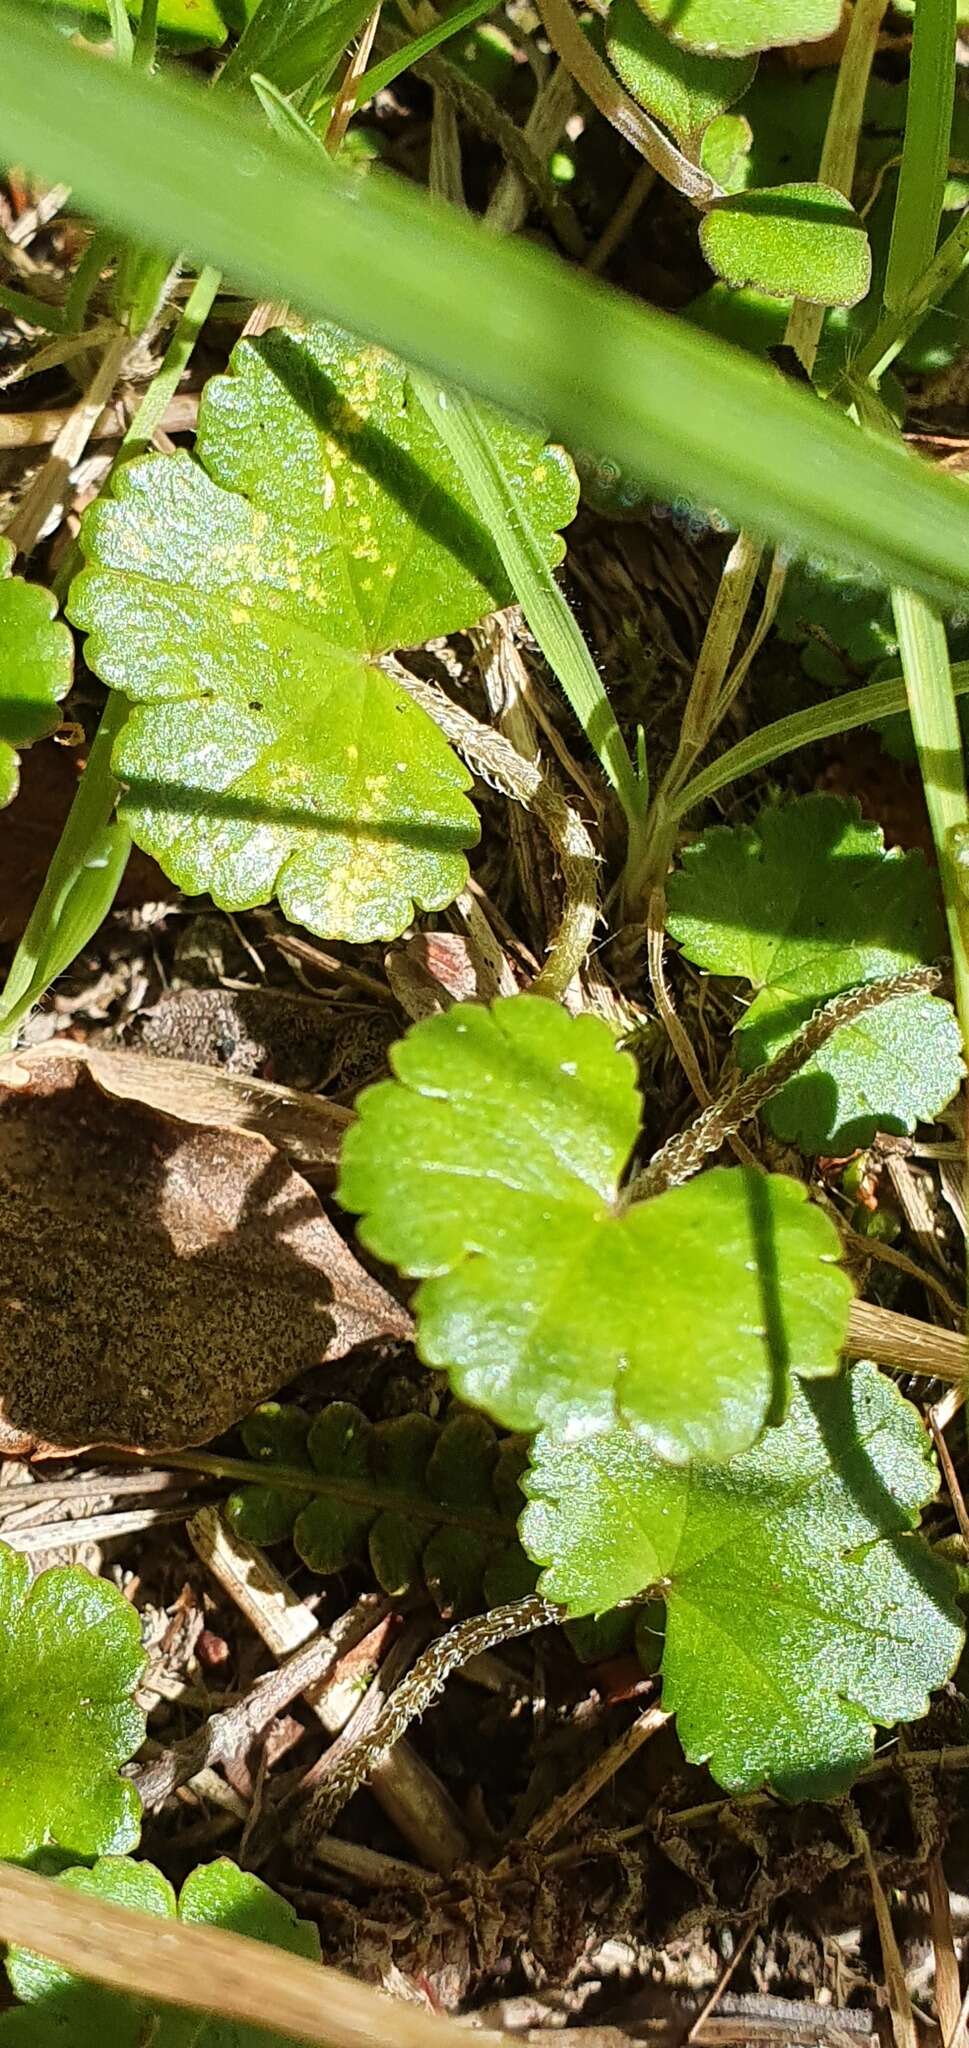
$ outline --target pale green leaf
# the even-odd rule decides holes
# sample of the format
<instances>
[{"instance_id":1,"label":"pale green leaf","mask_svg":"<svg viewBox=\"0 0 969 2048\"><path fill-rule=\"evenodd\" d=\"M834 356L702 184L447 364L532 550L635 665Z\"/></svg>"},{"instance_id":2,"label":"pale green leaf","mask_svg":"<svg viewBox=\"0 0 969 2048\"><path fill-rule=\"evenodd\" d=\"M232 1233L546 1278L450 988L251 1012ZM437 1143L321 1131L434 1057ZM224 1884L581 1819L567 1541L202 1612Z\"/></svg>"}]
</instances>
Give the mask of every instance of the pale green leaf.
<instances>
[{"instance_id":1,"label":"pale green leaf","mask_svg":"<svg viewBox=\"0 0 969 2048\"><path fill-rule=\"evenodd\" d=\"M871 254L865 229L849 201L832 187L803 183L739 192L713 204L700 226L700 246L713 271L735 288L751 287L779 299L799 298L822 306L852 306L867 294L871 276Z\"/></svg>"},{"instance_id":2,"label":"pale green leaf","mask_svg":"<svg viewBox=\"0 0 969 2048\"><path fill-rule=\"evenodd\" d=\"M128 1997L79 1977L31 1951L14 1947L7 1954L7 1972L20 2006L0 2017L0 2041L12 2048L51 2048L62 2041L66 2048L163 2048L296 2048L274 2032L213 2016L206 2017ZM171 1886L156 1868L121 1857L104 1857L92 1867L66 1870L58 1881L73 1891L158 1917L229 1930L316 1961L321 1950L315 1926L297 1918L293 1908L258 1879L225 1858L197 1868L185 1881L177 1906Z\"/></svg>"},{"instance_id":3,"label":"pale green leaf","mask_svg":"<svg viewBox=\"0 0 969 2048\"><path fill-rule=\"evenodd\" d=\"M137 1613L114 1586L79 1567L54 1567L32 1581L26 1556L0 1544L0 1757L0 1857L21 1860L49 1842L85 1856L129 1849L139 1838L140 1803L134 1786L117 1775L144 1740L145 1717L132 1698L144 1667Z\"/></svg>"},{"instance_id":4,"label":"pale green leaf","mask_svg":"<svg viewBox=\"0 0 969 2048\"><path fill-rule=\"evenodd\" d=\"M823 39L836 31L842 16L842 0L755 0L683 0L641 0L646 14L671 37L698 51L737 56L778 46Z\"/></svg>"},{"instance_id":5,"label":"pale green leaf","mask_svg":"<svg viewBox=\"0 0 969 2048\"><path fill-rule=\"evenodd\" d=\"M639 1425L666 1458L725 1457L751 1441L786 1405L789 1368L814 1376L836 1370L851 1288L835 1264L839 1246L832 1226L793 1179L722 1169L626 1210L618 1186L639 1126L633 1061L616 1051L608 1027L590 1015L574 1018L540 998L519 997L484 1008L469 1003L415 1026L391 1054L397 1079L364 1092L344 1146L339 1193L344 1205L361 1214L360 1235L368 1248L423 1281L416 1295L419 1349L427 1364L447 1368L456 1391L512 1429L528 1431L548 1422L577 1433L621 1419Z\"/></svg>"},{"instance_id":6,"label":"pale green leaf","mask_svg":"<svg viewBox=\"0 0 969 2048\"><path fill-rule=\"evenodd\" d=\"M736 1031L739 1061L746 1072L777 1055L821 1002L862 982L885 978L937 957L946 946L936 879L918 853L886 853L880 828L861 819L857 806L826 795L811 795L784 806L765 808L752 827L714 828L686 853L669 886L669 931L692 961L713 973L743 977L758 992ZM934 997L913 995L885 1004L833 1034L821 1052L769 1101L763 1113L774 1131L814 1152L847 1150L870 1141L877 1130L902 1132L936 1115L957 1090L962 1073L958 1030L949 1005Z\"/></svg>"},{"instance_id":7,"label":"pale green leaf","mask_svg":"<svg viewBox=\"0 0 969 2048\"><path fill-rule=\"evenodd\" d=\"M157 22L159 34L177 44L218 47L226 40L226 20L215 0L158 0ZM34 0L34 4L42 6L70 25L79 23L90 37L107 36L109 29L109 8L106 0ZM143 0L126 0L127 13L136 21L140 19Z\"/></svg>"},{"instance_id":8,"label":"pale green leaf","mask_svg":"<svg viewBox=\"0 0 969 2048\"><path fill-rule=\"evenodd\" d=\"M834 1797L872 1753L874 1729L924 1714L930 1690L947 1680L959 1655L963 1632L952 1571L912 1532L937 1483L929 1440L916 1410L868 1363L830 1382L797 1389L786 1421L729 1464L678 1470L657 1460L640 1431L618 1428L573 1444L546 1432L535 1443L522 1531L525 1548L545 1569L540 1589L575 1615L595 1613L652 1589L665 1597L662 1703L676 1714L680 1740L690 1761L708 1761L717 1780L733 1792L768 1782L789 1797Z\"/></svg>"},{"instance_id":9,"label":"pale green leaf","mask_svg":"<svg viewBox=\"0 0 969 2048\"><path fill-rule=\"evenodd\" d=\"M637 0L612 0L606 24L607 54L627 88L646 110L663 123L687 152L695 153L709 124L745 92L756 71L756 57L724 58L702 56L671 40L647 18Z\"/></svg>"},{"instance_id":10,"label":"pale green leaf","mask_svg":"<svg viewBox=\"0 0 969 2048\"><path fill-rule=\"evenodd\" d=\"M18 750L54 731L59 721L58 706L70 687L73 670L73 648L69 629L56 621L57 602L47 589L10 574L15 552L11 543L0 536L0 808L12 801L18 789Z\"/></svg>"},{"instance_id":11,"label":"pale green leaf","mask_svg":"<svg viewBox=\"0 0 969 2048\"><path fill-rule=\"evenodd\" d=\"M135 705L113 756L131 832L186 892L206 891L227 908L249 907L277 896L286 916L322 935L365 941L399 934L419 909L441 909L461 890L478 824L465 792L471 779L430 719L378 665L380 654L467 626L512 595L499 559L457 474L397 363L329 326L298 334L279 329L236 347L230 375L208 384L199 419L197 464L184 455L148 459L122 469L112 499L94 505L84 522L83 545L90 566L72 586L70 616L89 632L88 660ZM555 528L575 511L575 478L565 454L495 418L493 440L551 562L564 550Z\"/></svg>"}]
</instances>

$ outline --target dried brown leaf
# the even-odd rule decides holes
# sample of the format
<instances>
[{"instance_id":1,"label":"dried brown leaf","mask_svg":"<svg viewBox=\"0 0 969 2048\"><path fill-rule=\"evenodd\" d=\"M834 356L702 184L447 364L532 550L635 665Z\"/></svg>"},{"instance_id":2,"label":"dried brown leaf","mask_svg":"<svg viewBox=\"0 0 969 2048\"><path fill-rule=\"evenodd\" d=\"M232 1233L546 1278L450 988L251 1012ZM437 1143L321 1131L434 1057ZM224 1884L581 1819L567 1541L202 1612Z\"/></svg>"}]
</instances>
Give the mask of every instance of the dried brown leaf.
<instances>
[{"instance_id":1,"label":"dried brown leaf","mask_svg":"<svg viewBox=\"0 0 969 2048\"><path fill-rule=\"evenodd\" d=\"M265 1138L238 1130L186 1124L152 1107L106 1094L86 1066L51 1061L24 1086L0 1086L0 1416L4 1447L22 1452L97 1443L153 1449L179 1447L213 1438L300 1371L341 1357L359 1343L410 1334L408 1314L365 1271L330 1223L312 1189Z\"/></svg>"}]
</instances>

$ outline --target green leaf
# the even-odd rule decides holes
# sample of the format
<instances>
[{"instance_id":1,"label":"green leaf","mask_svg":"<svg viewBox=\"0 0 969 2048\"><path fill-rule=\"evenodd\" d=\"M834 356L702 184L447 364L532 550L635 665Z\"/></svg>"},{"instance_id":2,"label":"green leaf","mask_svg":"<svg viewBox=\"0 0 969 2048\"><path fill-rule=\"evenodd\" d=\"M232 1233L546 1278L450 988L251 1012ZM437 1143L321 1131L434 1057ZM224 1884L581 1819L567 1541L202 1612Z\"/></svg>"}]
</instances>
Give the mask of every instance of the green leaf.
<instances>
[{"instance_id":1,"label":"green leaf","mask_svg":"<svg viewBox=\"0 0 969 2048\"><path fill-rule=\"evenodd\" d=\"M20 2006L0 2017L0 2040L12 2048L51 2048L60 2040L69 2048L141 2048L150 2040L151 2048L291 2048L279 2034L232 2021L203 2017L133 1999L74 1975L27 1949L12 1947L7 1954L7 1972ZM226 1929L317 1962L321 1948L316 1927L298 1919L292 1907L256 1878L225 1858L197 1868L186 1880L177 1905L172 1887L154 1866L120 1857L105 1857L89 1869L70 1869L58 1880L71 1890L162 1918L180 1918L183 1922Z\"/></svg>"},{"instance_id":2,"label":"green leaf","mask_svg":"<svg viewBox=\"0 0 969 2048\"><path fill-rule=\"evenodd\" d=\"M118 1768L133 1757L144 1739L145 1717L132 1698L145 1665L137 1613L113 1586L78 1567L54 1567L32 1581L27 1557L0 1544L0 1758L0 1857L21 1860L51 1841L77 1854L94 1855L127 1849L139 1839L140 1804L134 1785L118 1777Z\"/></svg>"},{"instance_id":3,"label":"green leaf","mask_svg":"<svg viewBox=\"0 0 969 2048\"><path fill-rule=\"evenodd\" d=\"M411 1029L390 1056L397 1079L364 1091L343 1151L338 1198L361 1216L360 1236L369 1249L422 1281L415 1299L420 1354L428 1364L446 1368L457 1393L514 1430L530 1431L547 1422L577 1432L621 1420L641 1427L666 1458L725 1457L749 1443L786 1404L788 1368L810 1375L835 1371L850 1297L833 1228L793 1179L721 1169L624 1212L618 1184L638 1132L639 1105L632 1059L616 1051L608 1026L591 1016L572 1017L539 997L498 1000L490 1009L464 1003Z\"/></svg>"},{"instance_id":4,"label":"green leaf","mask_svg":"<svg viewBox=\"0 0 969 2048\"><path fill-rule=\"evenodd\" d=\"M841 0L758 0L755 6L748 0L641 0L646 13L668 36L698 51L736 56L770 48L826 38L838 28L842 12Z\"/></svg>"},{"instance_id":5,"label":"green leaf","mask_svg":"<svg viewBox=\"0 0 969 2048\"><path fill-rule=\"evenodd\" d=\"M203 468L184 455L149 458L121 469L113 499L92 506L82 529L88 568L72 586L70 616L89 632L88 660L135 704L113 763L127 789L122 808L134 837L188 893L206 891L227 908L251 907L276 895L287 917L321 935L363 941L396 936L420 909L442 909L462 888L478 821L464 793L471 779L429 717L376 664L380 654L465 627L511 598L507 579L471 500L397 363L326 325L301 334L279 329L235 348L230 376L209 382L201 407L197 447ZM556 528L575 512L575 476L564 453L495 418L493 439L550 562L564 552Z\"/></svg>"},{"instance_id":6,"label":"green leaf","mask_svg":"<svg viewBox=\"0 0 969 2048\"><path fill-rule=\"evenodd\" d=\"M531 1570L514 1539L514 1524L522 1502L518 1481L525 1462L521 1446L509 1440L499 1448L492 1427L479 1415L455 1413L441 1426L418 1412L372 1424L357 1406L335 1401L311 1423L302 1409L266 1402L245 1423L242 1434L251 1457L268 1467L266 1484L243 1485L227 1502L227 1518L240 1535L261 1545L290 1537L301 1559L319 1574L334 1573L367 1553L378 1584L396 1599L426 1583L442 1614L469 1613L481 1605L481 1592L498 1564L520 1577ZM311 1487L272 1485L272 1465L306 1471Z\"/></svg>"},{"instance_id":7,"label":"green leaf","mask_svg":"<svg viewBox=\"0 0 969 2048\"><path fill-rule=\"evenodd\" d=\"M637 0L613 0L606 22L606 47L611 61L632 96L671 131L684 150L695 153L709 124L745 92L756 71L756 57L712 58L699 55L673 41L648 20Z\"/></svg>"},{"instance_id":8,"label":"green leaf","mask_svg":"<svg viewBox=\"0 0 969 2048\"><path fill-rule=\"evenodd\" d=\"M513 237L506 244L396 177L319 176L303 147L282 144L237 94L205 93L184 81L134 76L66 47L9 0L1 0L0 144L7 160L71 183L76 201L133 235L217 265L244 287L378 338L405 358L618 464L623 472L649 480L657 497L719 507L727 516L783 543L854 561L890 580L950 601L967 586L969 502L961 485L896 447L866 436L788 379Z\"/></svg>"},{"instance_id":9,"label":"green leaf","mask_svg":"<svg viewBox=\"0 0 969 2048\"><path fill-rule=\"evenodd\" d=\"M798 183L741 192L716 202L705 215L700 228L700 246L708 263L726 282L738 288L750 286L779 299L799 298L824 306L852 306L864 297L870 285L871 255L865 230L850 202L838 190L818 184Z\"/></svg>"},{"instance_id":10,"label":"green leaf","mask_svg":"<svg viewBox=\"0 0 969 2048\"><path fill-rule=\"evenodd\" d=\"M158 0L157 22L159 35L177 45L219 47L226 39L226 20L215 0ZM96 36L99 29L107 36L109 20L108 0L33 0L57 15L60 20L78 24L91 36ZM126 0L127 13L136 21L140 19L143 0Z\"/></svg>"},{"instance_id":11,"label":"green leaf","mask_svg":"<svg viewBox=\"0 0 969 2048\"><path fill-rule=\"evenodd\" d=\"M366 0L261 0L254 11L250 8L246 27L219 76L219 90L244 87L255 72L288 95L312 79L320 91L325 86L345 49L366 21Z\"/></svg>"},{"instance_id":12,"label":"green leaf","mask_svg":"<svg viewBox=\"0 0 969 2048\"><path fill-rule=\"evenodd\" d=\"M740 1064L746 1072L777 1055L821 1002L846 989L932 960L944 950L945 939L936 881L919 854L886 853L880 828L861 819L857 805L824 795L810 795L785 806L765 808L753 827L715 828L684 854L682 869L669 881L670 932L693 962L717 974L743 976L758 992L736 1032ZM932 1119L957 1091L962 1073L958 1030L949 1005L934 997L914 995L893 1000L833 1034L821 1052L768 1102L764 1114L773 1131L813 1152L846 1150L869 1143L877 1131L909 1131L921 1119Z\"/></svg>"},{"instance_id":13,"label":"green leaf","mask_svg":"<svg viewBox=\"0 0 969 2048\"><path fill-rule=\"evenodd\" d=\"M953 1574L912 1531L937 1484L931 1449L920 1416L867 1362L831 1382L797 1390L786 1422L728 1465L677 1470L658 1461L639 1432L618 1428L571 1444L545 1432L535 1444L522 1535L528 1553L545 1566L541 1590L576 1615L595 1613L652 1589L666 1599L666 1637L662 1660L663 1703L676 1714L680 1740L690 1761L707 1761L719 1782L733 1792L768 1782L789 1798L834 1798L872 1753L874 1729L924 1714L929 1691L951 1675L963 1639Z\"/></svg>"},{"instance_id":14,"label":"green leaf","mask_svg":"<svg viewBox=\"0 0 969 2048\"><path fill-rule=\"evenodd\" d=\"M10 575L16 551L11 543L0 536L0 643L3 659L0 675L0 808L12 802L19 784L17 749L25 747L51 733L60 721L57 707L70 687L73 670L73 644L67 627L56 621L57 601L47 589Z\"/></svg>"}]
</instances>

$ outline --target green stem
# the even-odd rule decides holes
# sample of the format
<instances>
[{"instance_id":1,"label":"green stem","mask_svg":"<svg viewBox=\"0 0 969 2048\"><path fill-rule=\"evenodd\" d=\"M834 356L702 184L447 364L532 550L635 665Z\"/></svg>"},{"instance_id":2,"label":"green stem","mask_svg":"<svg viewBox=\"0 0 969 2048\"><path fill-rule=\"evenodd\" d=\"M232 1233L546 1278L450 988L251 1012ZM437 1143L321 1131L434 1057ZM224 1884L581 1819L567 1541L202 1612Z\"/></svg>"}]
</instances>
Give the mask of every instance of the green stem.
<instances>
[{"instance_id":1,"label":"green stem","mask_svg":"<svg viewBox=\"0 0 969 2048\"><path fill-rule=\"evenodd\" d=\"M928 265L909 288L897 307L886 313L866 342L850 362L831 395L869 379L877 383L925 316L948 295L969 260L969 212L968 208Z\"/></svg>"}]
</instances>

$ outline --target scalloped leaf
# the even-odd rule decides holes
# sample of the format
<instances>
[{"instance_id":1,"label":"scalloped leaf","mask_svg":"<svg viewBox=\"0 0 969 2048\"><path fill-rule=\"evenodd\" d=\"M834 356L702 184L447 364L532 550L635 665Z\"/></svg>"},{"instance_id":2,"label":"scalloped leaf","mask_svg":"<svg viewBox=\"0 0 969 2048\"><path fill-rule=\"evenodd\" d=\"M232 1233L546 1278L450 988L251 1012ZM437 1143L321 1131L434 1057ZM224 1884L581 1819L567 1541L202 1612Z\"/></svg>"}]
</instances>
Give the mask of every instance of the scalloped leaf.
<instances>
[{"instance_id":1,"label":"scalloped leaf","mask_svg":"<svg viewBox=\"0 0 969 2048\"><path fill-rule=\"evenodd\" d=\"M838 190L815 183L794 183L730 195L710 206L699 229L700 248L713 271L735 288L751 287L779 300L797 297L821 306L852 306L865 297L871 281L871 253L865 228L851 204Z\"/></svg>"},{"instance_id":2,"label":"scalloped leaf","mask_svg":"<svg viewBox=\"0 0 969 2048\"><path fill-rule=\"evenodd\" d=\"M744 977L758 992L735 1033L740 1065L747 1072L778 1054L822 1001L860 983L893 975L942 954L946 938L935 878L919 853L886 852L880 827L862 820L858 805L817 793L761 812L754 826L713 828L684 854L682 868L670 878L668 929L690 960L713 973ZM833 1034L820 1053L769 1101L762 1114L775 1133L813 1153L847 1151L870 1142L877 1131L902 1132L936 1116L957 1091L963 1074L958 1027L949 1004L933 996L913 995L893 1000Z\"/></svg>"},{"instance_id":3,"label":"scalloped leaf","mask_svg":"<svg viewBox=\"0 0 969 2048\"><path fill-rule=\"evenodd\" d=\"M279 329L235 347L230 375L210 381L202 398L195 463L186 454L148 458L121 469L112 498L93 505L83 521L82 543L89 566L73 584L69 615L90 634L86 658L104 679L125 692L135 706L115 749L114 767L126 787L122 808L135 838L187 893L206 891L222 906L239 910L277 897L286 916L321 935L361 942L397 936L419 909L440 910L460 892L479 827L465 792L472 780L432 721L378 665L378 656L464 627L512 598L507 578L469 496L397 362L327 324L300 333ZM575 514L575 475L565 454L494 415L493 440L551 564L565 551L556 529Z\"/></svg>"},{"instance_id":4,"label":"scalloped leaf","mask_svg":"<svg viewBox=\"0 0 969 2048\"><path fill-rule=\"evenodd\" d=\"M613 0L606 21L606 47L611 61L626 87L641 105L670 130L685 151L697 152L708 125L746 91L756 71L756 57L724 58L702 56L676 43L648 20L637 0Z\"/></svg>"},{"instance_id":5,"label":"scalloped leaf","mask_svg":"<svg viewBox=\"0 0 969 2048\"><path fill-rule=\"evenodd\" d=\"M7 1974L21 2006L0 2017L0 2041L12 2048L49 2048L61 2041L73 2048L143 2048L149 2040L152 2048L297 2048L275 2032L213 2017L204 2017L130 1998L72 1974L30 1950L13 1946L7 1953ZM89 1868L71 1868L58 1881L72 1890L137 1911L235 1932L317 1962L321 1947L316 1926L298 1919L292 1907L260 1880L225 1858L195 1869L186 1880L177 1903L171 1886L154 1865L108 1856Z\"/></svg>"},{"instance_id":6,"label":"scalloped leaf","mask_svg":"<svg viewBox=\"0 0 969 2048\"><path fill-rule=\"evenodd\" d=\"M689 1760L708 1763L719 1782L733 1792L768 1783L790 1798L832 1798L843 1791L873 1750L874 1729L924 1714L930 1692L951 1675L964 1638L953 1573L913 1531L937 1484L931 1446L917 1411L867 1362L831 1381L797 1389L784 1425L766 1432L756 1447L723 1466L676 1470L656 1459L640 1432L618 1429L572 1444L545 1432L536 1442L526 1489L532 1498L521 1523L524 1546L544 1570L540 1589L575 1615L595 1613L651 1589L666 1600L666 1631L662 1657L663 1701L677 1716L678 1735Z\"/></svg>"},{"instance_id":7,"label":"scalloped leaf","mask_svg":"<svg viewBox=\"0 0 969 2048\"><path fill-rule=\"evenodd\" d=\"M758 0L754 6L750 0L641 0L646 15L672 39L700 52L738 56L776 47L821 40L837 31L842 16L842 0Z\"/></svg>"},{"instance_id":8,"label":"scalloped leaf","mask_svg":"<svg viewBox=\"0 0 969 2048\"><path fill-rule=\"evenodd\" d=\"M484 1007L465 1003L413 1027L390 1055L397 1079L364 1091L342 1153L339 1200L360 1215L359 1235L370 1250L422 1281L416 1296L419 1351L427 1364L447 1368L456 1393L513 1430L530 1431L546 1423L576 1433L622 1421L642 1427L662 1456L724 1458L753 1441L768 1419L784 1412L790 1366L807 1376L835 1371L845 1328L851 1286L835 1265L839 1248L833 1227L793 1179L722 1168L645 1203L624 1209L619 1184L640 1125L634 1065L599 1018L573 1017L541 998L515 997Z\"/></svg>"},{"instance_id":9,"label":"scalloped leaf","mask_svg":"<svg viewBox=\"0 0 969 2048\"><path fill-rule=\"evenodd\" d=\"M20 1861L51 1842L76 1854L95 1855L128 1849L138 1841L141 1809L135 1786L117 1775L144 1741L145 1717L132 1698L145 1666L138 1615L115 1587L78 1566L51 1568L32 1581L28 1558L0 1544L0 1757L0 1857Z\"/></svg>"},{"instance_id":10,"label":"scalloped leaf","mask_svg":"<svg viewBox=\"0 0 969 2048\"><path fill-rule=\"evenodd\" d=\"M57 601L48 589L10 574L16 551L11 542L0 536L0 784L0 809L12 802L19 785L19 750L52 733L59 723L58 706L71 686L73 671L73 641L67 626L57 621Z\"/></svg>"}]
</instances>

